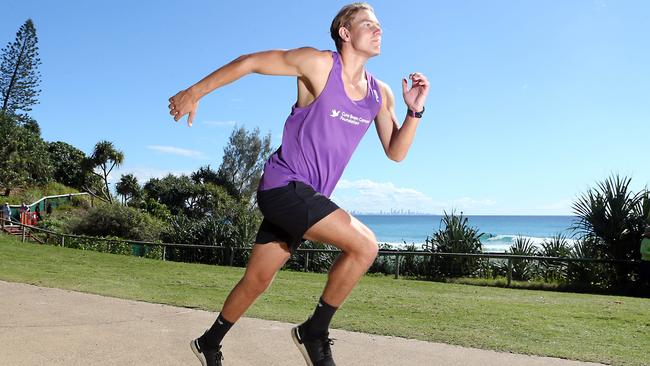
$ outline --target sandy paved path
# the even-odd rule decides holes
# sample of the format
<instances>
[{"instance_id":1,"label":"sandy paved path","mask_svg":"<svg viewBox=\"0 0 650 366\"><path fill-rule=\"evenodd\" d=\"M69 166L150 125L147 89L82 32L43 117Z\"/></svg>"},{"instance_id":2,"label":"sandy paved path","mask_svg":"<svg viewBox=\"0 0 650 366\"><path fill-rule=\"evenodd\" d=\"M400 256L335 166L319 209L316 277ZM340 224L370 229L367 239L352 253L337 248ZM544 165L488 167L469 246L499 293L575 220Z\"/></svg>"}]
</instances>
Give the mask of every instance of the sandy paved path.
<instances>
[{"instance_id":1,"label":"sandy paved path","mask_svg":"<svg viewBox=\"0 0 650 366\"><path fill-rule=\"evenodd\" d=\"M107 297L64 290L0 281L0 366L39 365L188 365L200 366L189 348L189 341L213 322L216 314L204 311ZM405 365L482 366L522 365L537 366L573 366L598 364L496 352L392 337L379 336L332 329L330 336L337 339L333 348L338 365ZM292 342L289 333L292 324L243 317L233 328L223 344L225 365L305 365L304 361Z\"/></svg>"}]
</instances>

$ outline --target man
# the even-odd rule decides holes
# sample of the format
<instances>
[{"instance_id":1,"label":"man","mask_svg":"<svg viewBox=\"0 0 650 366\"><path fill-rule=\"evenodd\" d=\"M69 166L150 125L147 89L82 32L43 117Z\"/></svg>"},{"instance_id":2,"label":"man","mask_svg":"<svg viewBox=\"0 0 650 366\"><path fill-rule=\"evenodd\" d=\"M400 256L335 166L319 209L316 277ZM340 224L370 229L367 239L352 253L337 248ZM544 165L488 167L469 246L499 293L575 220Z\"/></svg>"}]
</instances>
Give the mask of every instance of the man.
<instances>
[{"instance_id":1,"label":"man","mask_svg":"<svg viewBox=\"0 0 650 366\"><path fill-rule=\"evenodd\" d=\"M298 91L297 100L285 124L281 147L271 156L265 165L257 195L259 207L264 216L244 276L228 296L214 325L190 345L203 365L222 365L221 341L228 330L269 286L277 272L304 239L332 244L343 251L330 270L325 288L312 316L308 320L292 329L292 338L309 365L326 366L335 365L331 353L328 328L332 317L373 262L378 250L374 234L358 220L332 202L329 197L356 147L373 120L385 153L392 160L401 161L406 155L415 135L416 128L422 115L429 86L427 79L420 72L409 75L412 85L409 89L407 79L402 80L403 97L409 111L400 128L394 112L394 97L389 86L366 73L365 65L369 58L380 55L382 30L372 8L366 3L355 3L343 7L334 19L330 30L338 52L303 48L260 52L242 56L215 71L194 85L170 98L170 113L176 121L188 113L188 126L192 124L201 97L250 73L291 76L297 77Z\"/></svg>"},{"instance_id":2,"label":"man","mask_svg":"<svg viewBox=\"0 0 650 366\"><path fill-rule=\"evenodd\" d=\"M2 213L2 217L1 219L6 221L7 224L11 224L11 210L10 206L8 202L6 202L2 208L1 215Z\"/></svg>"}]
</instances>

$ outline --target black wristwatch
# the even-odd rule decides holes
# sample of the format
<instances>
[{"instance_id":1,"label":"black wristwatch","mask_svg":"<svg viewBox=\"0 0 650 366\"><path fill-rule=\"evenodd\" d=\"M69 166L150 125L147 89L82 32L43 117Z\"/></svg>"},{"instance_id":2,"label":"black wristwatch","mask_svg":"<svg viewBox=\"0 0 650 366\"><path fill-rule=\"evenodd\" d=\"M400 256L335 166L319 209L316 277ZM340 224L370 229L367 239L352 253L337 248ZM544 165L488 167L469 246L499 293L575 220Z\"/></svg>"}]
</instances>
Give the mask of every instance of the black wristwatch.
<instances>
[{"instance_id":1,"label":"black wristwatch","mask_svg":"<svg viewBox=\"0 0 650 366\"><path fill-rule=\"evenodd\" d=\"M425 107L423 107L422 111L418 112L415 112L410 109L407 110L407 114L412 117L419 118L421 118L425 110Z\"/></svg>"}]
</instances>

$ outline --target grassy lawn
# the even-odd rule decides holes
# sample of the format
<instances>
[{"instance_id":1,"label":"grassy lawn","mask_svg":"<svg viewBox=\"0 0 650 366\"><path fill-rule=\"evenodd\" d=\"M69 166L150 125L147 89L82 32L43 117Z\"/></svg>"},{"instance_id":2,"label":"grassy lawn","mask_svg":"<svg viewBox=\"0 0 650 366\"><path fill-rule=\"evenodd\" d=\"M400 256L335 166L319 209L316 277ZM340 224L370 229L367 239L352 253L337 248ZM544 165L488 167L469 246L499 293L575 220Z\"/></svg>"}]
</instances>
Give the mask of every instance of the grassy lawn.
<instances>
[{"instance_id":1,"label":"grassy lawn","mask_svg":"<svg viewBox=\"0 0 650 366\"><path fill-rule=\"evenodd\" d=\"M650 299L565 293L485 287L406 280L395 280L391 277L366 276L334 318L332 326L336 328L495 350L624 365L649 365L650 357L647 347L650 343ZM243 274L243 269L193 264L168 262L32 244L23 244L0 233L0 279L99 294L122 298L218 311L227 294ZM271 287L248 312L246 316L300 323L310 314L325 282L326 275L281 271Z\"/></svg>"}]
</instances>

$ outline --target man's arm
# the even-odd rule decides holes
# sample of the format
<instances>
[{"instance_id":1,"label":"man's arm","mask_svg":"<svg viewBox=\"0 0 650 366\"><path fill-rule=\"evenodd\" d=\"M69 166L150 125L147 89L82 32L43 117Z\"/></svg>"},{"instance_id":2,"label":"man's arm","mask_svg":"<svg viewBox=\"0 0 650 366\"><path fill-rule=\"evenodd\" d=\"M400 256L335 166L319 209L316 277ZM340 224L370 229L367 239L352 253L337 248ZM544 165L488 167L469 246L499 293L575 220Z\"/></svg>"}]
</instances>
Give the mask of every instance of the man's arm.
<instances>
[{"instance_id":1,"label":"man's arm","mask_svg":"<svg viewBox=\"0 0 650 366\"><path fill-rule=\"evenodd\" d=\"M257 73L267 75L278 75L303 77L309 79L317 72L323 60L332 59L328 51L321 51L308 47L289 50L275 50L258 52L241 56L213 72L189 88L178 93L169 99L170 114L174 116L174 120L177 121L189 112L188 123L191 126L200 98L216 89L233 82L250 73Z\"/></svg>"},{"instance_id":2,"label":"man's arm","mask_svg":"<svg viewBox=\"0 0 650 366\"><path fill-rule=\"evenodd\" d=\"M378 135L388 159L399 162L405 158L415 136L416 129L421 119L407 115L400 128L397 122L397 118L394 111L395 99L390 87L384 83L380 81L380 87L382 94L382 105L378 114L375 119L375 123ZM412 87L409 91L406 79L403 80L403 90L404 100L408 108L415 112L419 112L423 111L429 87L427 79L420 73L410 74L409 78L414 82Z\"/></svg>"}]
</instances>

